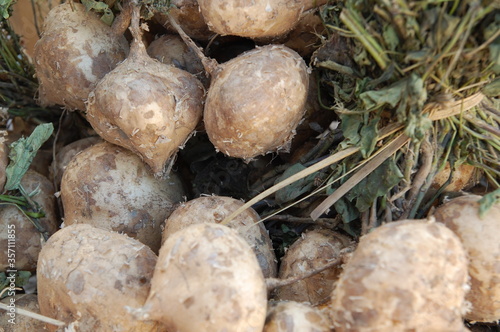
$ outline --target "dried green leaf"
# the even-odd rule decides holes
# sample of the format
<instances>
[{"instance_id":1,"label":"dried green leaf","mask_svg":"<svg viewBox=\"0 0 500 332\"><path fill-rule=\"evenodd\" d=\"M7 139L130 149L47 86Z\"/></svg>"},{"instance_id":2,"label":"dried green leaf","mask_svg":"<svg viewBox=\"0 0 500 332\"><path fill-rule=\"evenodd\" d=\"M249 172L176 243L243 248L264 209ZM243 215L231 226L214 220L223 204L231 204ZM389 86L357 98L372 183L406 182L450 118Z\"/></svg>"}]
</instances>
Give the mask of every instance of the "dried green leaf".
<instances>
[{"instance_id":1,"label":"dried green leaf","mask_svg":"<svg viewBox=\"0 0 500 332\"><path fill-rule=\"evenodd\" d=\"M28 282L32 274L28 271L19 271L15 272L8 272L7 271L8 275L4 272L0 272L0 289L3 289L11 286L11 283L14 282L15 287L24 287ZM9 292L5 292L3 296L4 297L5 297L9 296ZM10 269L13 270L15 269Z\"/></svg>"},{"instance_id":2,"label":"dried green leaf","mask_svg":"<svg viewBox=\"0 0 500 332\"><path fill-rule=\"evenodd\" d=\"M343 114L339 115L341 122L341 127L344 138L344 140L341 144L342 149L347 147L356 145L361 139L359 132L359 130L363 122L363 117L360 113L359 115L355 114Z\"/></svg>"},{"instance_id":3,"label":"dried green leaf","mask_svg":"<svg viewBox=\"0 0 500 332\"><path fill-rule=\"evenodd\" d=\"M480 218L482 218L486 215L493 205L500 204L500 188L494 191L483 196L479 201L479 214Z\"/></svg>"},{"instance_id":4,"label":"dried green leaf","mask_svg":"<svg viewBox=\"0 0 500 332\"><path fill-rule=\"evenodd\" d=\"M286 203L293 200L312 189L314 185L314 180L318 173L316 172L289 185L277 191L275 195L275 199L278 204ZM283 174L277 179L275 183L278 183L295 174L305 169L306 167L299 163L293 165L283 172Z\"/></svg>"},{"instance_id":5,"label":"dried green leaf","mask_svg":"<svg viewBox=\"0 0 500 332\"><path fill-rule=\"evenodd\" d=\"M340 198L334 205L335 210L341 215L342 220L344 224L347 224L359 218L360 215L359 212L351 202L344 198Z\"/></svg>"},{"instance_id":6,"label":"dried green leaf","mask_svg":"<svg viewBox=\"0 0 500 332\"><path fill-rule=\"evenodd\" d=\"M361 212L363 212L370 208L370 207L377 198L385 195L396 185L402 180L403 174L397 166L394 160L390 158L383 163L349 192L346 196L351 201L356 201L355 207Z\"/></svg>"},{"instance_id":7,"label":"dried green leaf","mask_svg":"<svg viewBox=\"0 0 500 332\"><path fill-rule=\"evenodd\" d=\"M5 185L5 190L11 190L18 189L20 184L21 180L31 164L38 150L50 136L54 130L52 123L38 125L28 138L21 138L10 145L10 152L9 154L10 162L6 169L6 173L7 181Z\"/></svg>"},{"instance_id":8,"label":"dried green leaf","mask_svg":"<svg viewBox=\"0 0 500 332\"><path fill-rule=\"evenodd\" d=\"M378 125L380 118L378 116L371 119L368 124L362 127L360 134L361 139L359 144L361 155L362 153L363 158L367 158L373 152L376 145L378 133Z\"/></svg>"}]
</instances>

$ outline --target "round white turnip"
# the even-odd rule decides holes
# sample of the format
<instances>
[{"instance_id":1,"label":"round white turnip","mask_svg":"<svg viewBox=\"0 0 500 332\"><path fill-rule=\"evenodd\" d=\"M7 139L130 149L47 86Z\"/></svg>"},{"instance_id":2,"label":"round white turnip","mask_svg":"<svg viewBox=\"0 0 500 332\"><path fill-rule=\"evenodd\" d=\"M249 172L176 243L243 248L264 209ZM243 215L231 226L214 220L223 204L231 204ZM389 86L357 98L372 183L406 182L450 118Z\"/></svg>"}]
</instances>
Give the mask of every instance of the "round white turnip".
<instances>
[{"instance_id":1,"label":"round white turnip","mask_svg":"<svg viewBox=\"0 0 500 332\"><path fill-rule=\"evenodd\" d=\"M87 11L83 5L72 1L68 1L52 9L45 20L41 39L36 43L34 51L34 65L39 84L39 101L42 106L61 105L74 109L85 111L85 101L97 82L120 62L124 60L128 52L128 44L120 28L113 29L102 22L95 13Z\"/></svg>"},{"instance_id":2,"label":"round white turnip","mask_svg":"<svg viewBox=\"0 0 500 332\"><path fill-rule=\"evenodd\" d=\"M174 66L163 64L147 55L141 36L141 31L139 25L139 8L134 6L131 30L134 37L129 56L98 83L94 91L90 93L87 110L87 118L97 133L107 141L124 147L139 155L152 169L158 177L164 174L166 164L183 145L193 132L201 117L203 108L204 90L203 86L193 75Z\"/></svg>"},{"instance_id":3,"label":"round white turnip","mask_svg":"<svg viewBox=\"0 0 500 332\"><path fill-rule=\"evenodd\" d=\"M229 197L219 196L203 196L181 204L175 209L165 222L165 226L162 237L163 242L176 232L190 225L204 222L209 223L220 223L227 216L236 210L244 204L243 202ZM262 270L264 277L275 277L277 274L277 264L271 241L267 231L260 221L259 215L252 209L247 209L232 220L227 226L236 230L247 242L254 251Z\"/></svg>"}]
</instances>

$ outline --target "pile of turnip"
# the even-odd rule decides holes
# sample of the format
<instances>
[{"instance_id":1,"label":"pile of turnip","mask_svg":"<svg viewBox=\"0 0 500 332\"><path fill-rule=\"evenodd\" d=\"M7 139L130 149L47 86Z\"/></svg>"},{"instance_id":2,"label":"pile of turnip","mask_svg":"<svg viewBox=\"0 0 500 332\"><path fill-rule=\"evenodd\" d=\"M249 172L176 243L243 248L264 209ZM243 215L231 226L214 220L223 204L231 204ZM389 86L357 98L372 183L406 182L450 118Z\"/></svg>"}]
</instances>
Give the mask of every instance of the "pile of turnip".
<instances>
[{"instance_id":1,"label":"pile of turnip","mask_svg":"<svg viewBox=\"0 0 500 332\"><path fill-rule=\"evenodd\" d=\"M275 251L276 246L257 210L249 208L230 220L225 219L244 205L243 200L216 194L195 197L176 159L197 133L204 132L217 154L267 167L273 156L288 151L306 114L313 80L304 56L311 56L311 45L293 39L305 33L315 37L319 15L311 20L311 13L326 1L291 0L287 1L171 1L171 13L160 12L147 16L151 8L132 0L125 0L111 27L101 21L98 14L71 0L52 9L47 17L33 60L40 85L38 98L41 105L57 105L79 113L89 125L91 135L59 147L45 175L29 170L21 183L46 213L40 220L47 241L16 206L0 207L0 245L8 247L7 225L15 225L18 236L17 269L37 273L37 292L32 310L60 322L44 324L50 331L153 331L179 332L344 331L467 331L464 322L494 322L500 320L500 248L497 236L500 225L500 205L496 203L480 217L478 196L463 196L445 203L426 219L397 221L384 224L358 239L342 230L312 225L287 244L282 258ZM257 46L221 64L203 54L217 35L251 39ZM0 147L0 184L3 188L8 149L2 140ZM8 269L6 252L0 251L0 271ZM25 326L39 326L36 320L27 322Z\"/></svg>"}]
</instances>

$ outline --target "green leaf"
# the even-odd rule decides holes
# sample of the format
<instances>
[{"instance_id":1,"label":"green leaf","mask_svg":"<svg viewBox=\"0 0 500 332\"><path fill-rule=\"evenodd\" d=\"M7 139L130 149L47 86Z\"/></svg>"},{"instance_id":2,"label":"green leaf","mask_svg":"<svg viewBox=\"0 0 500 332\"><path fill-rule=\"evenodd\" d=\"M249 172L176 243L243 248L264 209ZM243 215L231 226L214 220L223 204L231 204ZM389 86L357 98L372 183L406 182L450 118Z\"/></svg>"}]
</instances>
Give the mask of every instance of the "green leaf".
<instances>
[{"instance_id":1,"label":"green leaf","mask_svg":"<svg viewBox=\"0 0 500 332\"><path fill-rule=\"evenodd\" d=\"M340 117L341 123L341 127L344 138L344 140L341 144L341 148L346 148L350 146L356 145L361 139L359 132L360 127L363 122L363 116L355 114L341 114Z\"/></svg>"},{"instance_id":2,"label":"green leaf","mask_svg":"<svg viewBox=\"0 0 500 332\"><path fill-rule=\"evenodd\" d=\"M314 180L318 173L316 172L289 185L277 191L275 195L275 199L278 204L285 203L291 201L312 189L314 185ZM293 165L286 170L284 172L276 181L276 184L295 174L301 171L306 168L306 167L299 163Z\"/></svg>"},{"instance_id":3,"label":"green leaf","mask_svg":"<svg viewBox=\"0 0 500 332\"><path fill-rule=\"evenodd\" d=\"M2 272L0 274L0 290L11 286L10 285L11 281L15 281L15 287L24 287L28 282L32 274L28 271L19 271L10 273ZM8 293L6 290L3 297L7 297Z\"/></svg>"},{"instance_id":4,"label":"green leaf","mask_svg":"<svg viewBox=\"0 0 500 332\"><path fill-rule=\"evenodd\" d=\"M376 145L378 133L378 127L377 127L380 117L377 116L371 119L367 125L363 126L360 132L361 140L359 145L361 154L362 154L363 158L367 158L373 151Z\"/></svg>"},{"instance_id":5,"label":"green leaf","mask_svg":"<svg viewBox=\"0 0 500 332\"><path fill-rule=\"evenodd\" d=\"M10 17L9 8L12 4L13 0L0 0L0 14L4 19L8 19Z\"/></svg>"},{"instance_id":6,"label":"green leaf","mask_svg":"<svg viewBox=\"0 0 500 332\"><path fill-rule=\"evenodd\" d=\"M10 162L6 169L6 173L7 181L5 185L5 190L14 190L19 188L21 180L31 164L38 150L50 136L54 130L52 123L38 125L28 138L22 138L10 145L10 152L9 154Z\"/></svg>"},{"instance_id":7,"label":"green leaf","mask_svg":"<svg viewBox=\"0 0 500 332\"><path fill-rule=\"evenodd\" d=\"M377 198L385 195L396 185L400 182L403 177L402 173L397 166L394 160L390 158L383 163L357 185L347 194L347 198L352 201L356 199L356 208L361 212L363 212L370 208L370 207Z\"/></svg>"},{"instance_id":8,"label":"green leaf","mask_svg":"<svg viewBox=\"0 0 500 332\"><path fill-rule=\"evenodd\" d=\"M483 218L488 212L491 208L493 206L497 204L500 204L500 188L494 191L483 196L479 201L479 214L480 218Z\"/></svg>"}]
</instances>

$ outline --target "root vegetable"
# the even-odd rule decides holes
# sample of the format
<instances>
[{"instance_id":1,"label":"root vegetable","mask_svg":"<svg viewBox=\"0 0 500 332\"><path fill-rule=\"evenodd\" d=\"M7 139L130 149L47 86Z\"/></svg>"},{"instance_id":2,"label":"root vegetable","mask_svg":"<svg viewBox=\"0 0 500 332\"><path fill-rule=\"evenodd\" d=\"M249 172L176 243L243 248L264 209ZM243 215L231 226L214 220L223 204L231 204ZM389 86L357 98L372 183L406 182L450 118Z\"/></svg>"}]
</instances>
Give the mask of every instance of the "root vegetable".
<instances>
[{"instance_id":1,"label":"root vegetable","mask_svg":"<svg viewBox=\"0 0 500 332\"><path fill-rule=\"evenodd\" d=\"M500 247L498 239L498 233L500 229L500 203L495 204L481 219L478 212L479 205L478 201L482 196L470 195L455 198L438 207L434 213L436 220L443 223L455 233L461 240L468 254L469 272L471 280L471 289L465 298L472 304L471 310L464 317L469 320L483 322L492 322L500 319Z\"/></svg>"},{"instance_id":2,"label":"root vegetable","mask_svg":"<svg viewBox=\"0 0 500 332\"><path fill-rule=\"evenodd\" d=\"M209 28L216 33L223 35L234 35L251 38L264 37L272 37L281 35L291 30L297 22L304 7L303 1L296 0L292 0L285 2L279 0L259 1L248 2L242 1L233 1L225 0L221 1L209 0L198 0L201 12Z\"/></svg>"},{"instance_id":3,"label":"root vegetable","mask_svg":"<svg viewBox=\"0 0 500 332\"><path fill-rule=\"evenodd\" d=\"M229 156L250 159L256 156L279 150L286 150L286 145L292 138L305 110L304 106L306 101L308 88L308 77L307 68L303 60L298 54L284 46L270 45L249 51L223 64L213 77L206 101L204 113L204 121L209 138L216 148Z\"/></svg>"},{"instance_id":4,"label":"root vegetable","mask_svg":"<svg viewBox=\"0 0 500 332\"><path fill-rule=\"evenodd\" d=\"M178 35L167 34L156 39L147 47L147 53L152 57L165 64L173 65L190 73L195 75L205 72L202 64L195 52L188 47Z\"/></svg>"},{"instance_id":5,"label":"root vegetable","mask_svg":"<svg viewBox=\"0 0 500 332\"><path fill-rule=\"evenodd\" d=\"M85 111L85 101L97 82L120 62L124 60L128 51L128 43L118 28L114 30L101 21L93 12L87 12L82 4L69 1L52 9L44 22L42 38L36 43L34 51L34 65L40 86L39 95L39 100L42 106L61 105L74 109Z\"/></svg>"},{"instance_id":6,"label":"root vegetable","mask_svg":"<svg viewBox=\"0 0 500 332\"><path fill-rule=\"evenodd\" d=\"M143 306L150 289L150 283L157 257L147 246L125 235L93 227L89 225L73 225L64 228L53 235L41 251L37 271L38 302L43 315L69 323L75 322L78 331L127 331L132 332L157 331L159 325L155 322L135 320L126 310L126 306ZM54 326L49 329L54 331Z\"/></svg>"},{"instance_id":7,"label":"root vegetable","mask_svg":"<svg viewBox=\"0 0 500 332\"><path fill-rule=\"evenodd\" d=\"M161 227L164 221L174 209L174 204L183 200L184 191L180 180L173 172L168 179L157 180L148 172L148 168L137 155L121 147L113 145L107 142L102 142L89 147L74 157L67 167L63 176L61 186L61 197L65 213L64 220L65 224L84 223L106 229L125 233L151 247L157 253L161 243Z\"/></svg>"},{"instance_id":8,"label":"root vegetable","mask_svg":"<svg viewBox=\"0 0 500 332\"><path fill-rule=\"evenodd\" d=\"M102 142L101 138L97 136L92 136L71 143L63 147L57 154L49 169L50 177L53 181L56 187L57 191L60 187L62 177L65 170L67 166L73 157L85 149L97 143Z\"/></svg>"},{"instance_id":9,"label":"root vegetable","mask_svg":"<svg viewBox=\"0 0 500 332\"><path fill-rule=\"evenodd\" d=\"M10 205L1 206L0 213L0 246L6 250L0 250L0 271L14 268L9 267L8 247L9 239L15 236L15 269L20 270L35 271L39 254L42 246L42 235L25 215L17 207ZM39 193L30 198L40 205L45 214L43 218L38 219L41 226L46 230L48 235L53 234L57 229L57 219L55 213L55 201L52 183L42 175L32 170L28 170L22 179L21 184L26 192L30 193L38 189Z\"/></svg>"},{"instance_id":10,"label":"root vegetable","mask_svg":"<svg viewBox=\"0 0 500 332\"><path fill-rule=\"evenodd\" d=\"M197 40L208 40L215 35L208 27L201 13L197 0L171 0L170 3L171 7L168 13L171 16L179 23L188 36ZM169 24L167 15L161 13L157 13L154 18L172 32L176 31Z\"/></svg>"},{"instance_id":11,"label":"root vegetable","mask_svg":"<svg viewBox=\"0 0 500 332\"><path fill-rule=\"evenodd\" d=\"M157 176L163 175L165 166L170 159L191 135L201 117L204 92L202 84L191 74L175 67L163 64L147 55L146 50L141 38L141 33L139 25L139 7L134 7L131 29L134 37L129 55L126 60L105 76L97 85L95 89L89 96L87 117L92 126L101 137L110 142L126 148L141 156Z\"/></svg>"},{"instance_id":12,"label":"root vegetable","mask_svg":"<svg viewBox=\"0 0 500 332\"><path fill-rule=\"evenodd\" d=\"M254 254L244 239L240 237L236 231L225 226L211 223L204 223L189 226L175 233L167 239L161 248L152 281L151 292L143 308L137 310L136 313L144 318L150 318L165 323L169 331L187 332L192 331L226 331L243 332L262 331L266 314L266 287L262 273Z\"/></svg>"},{"instance_id":13,"label":"root vegetable","mask_svg":"<svg viewBox=\"0 0 500 332\"><path fill-rule=\"evenodd\" d=\"M236 210L245 203L229 197L217 196L198 197L197 198L182 204L169 216L165 223L165 227L162 237L163 243L176 232L193 224L205 222L208 223L219 223L227 216ZM264 226L259 222L260 218L258 214L252 209L247 209L231 221L227 226L236 230L243 237L254 252L265 277L275 277L277 274L277 265L275 256L270 238Z\"/></svg>"},{"instance_id":14,"label":"root vegetable","mask_svg":"<svg viewBox=\"0 0 500 332\"><path fill-rule=\"evenodd\" d=\"M333 330L331 322L327 316L319 310L307 304L291 301L272 302L268 309L265 326L263 332L302 332L306 331L313 332L329 332Z\"/></svg>"},{"instance_id":15,"label":"root vegetable","mask_svg":"<svg viewBox=\"0 0 500 332\"><path fill-rule=\"evenodd\" d=\"M340 251L350 245L351 241L347 236L325 229L316 229L307 232L289 247L281 261L279 276L280 280L300 275L307 271L320 268L340 256ZM329 298L335 283L343 269L339 265L329 269L310 277L289 285L278 288L276 292L276 299L281 300L289 300L299 302L308 302L313 305L317 305L326 302Z\"/></svg>"},{"instance_id":16,"label":"root vegetable","mask_svg":"<svg viewBox=\"0 0 500 332\"><path fill-rule=\"evenodd\" d=\"M347 264L333 292L330 307L336 331L463 331L462 315L465 308L465 295L467 288L467 263L466 254L457 236L441 223L426 221L401 221L383 225L362 238L357 248Z\"/></svg>"}]
</instances>

